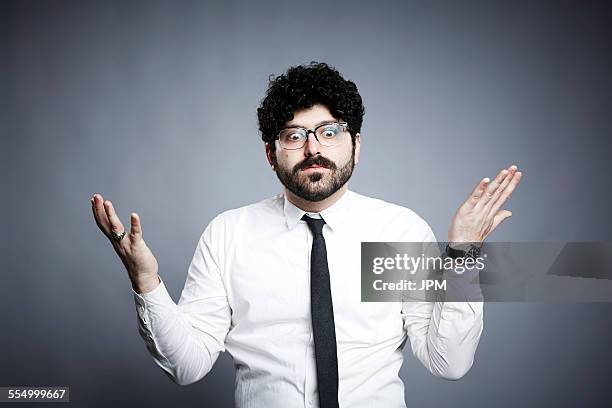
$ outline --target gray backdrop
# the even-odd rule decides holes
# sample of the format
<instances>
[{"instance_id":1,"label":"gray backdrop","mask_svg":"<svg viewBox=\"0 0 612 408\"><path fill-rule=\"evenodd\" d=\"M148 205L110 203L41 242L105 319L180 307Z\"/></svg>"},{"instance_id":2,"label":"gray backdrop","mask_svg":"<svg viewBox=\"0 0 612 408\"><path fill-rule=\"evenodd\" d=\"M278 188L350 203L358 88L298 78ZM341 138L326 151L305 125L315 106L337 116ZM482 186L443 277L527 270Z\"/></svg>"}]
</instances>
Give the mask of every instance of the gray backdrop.
<instances>
[{"instance_id":1,"label":"gray backdrop","mask_svg":"<svg viewBox=\"0 0 612 408\"><path fill-rule=\"evenodd\" d=\"M146 240L160 261L160 271L174 299L178 299L196 243L206 224L219 212L254 202L282 191L266 162L256 123L256 109L267 87L268 75L311 60L327 61L357 83L366 105L361 159L350 185L355 191L410 207L429 222L440 240L444 239L453 212L480 178L494 175L499 168L516 162L524 171L524 178L508 206L515 214L490 240L577 241L612 240L612 193L610 187L612 64L611 6L592 2L429 2L382 1L368 2L267 1L185 2L38 1L2 2L1 90L3 175L0 385L70 385L73 406L138 406L227 407L232 406L234 373L230 357L224 354L204 381L182 388L171 382L153 362L137 332L135 309L127 276L111 248L92 220L89 198L96 191L113 200L125 222L131 210L140 212ZM600 406L612 399L610 304L505 304L486 304L485 327L473 369L458 383L433 378L407 351L401 375L406 385L406 400L410 407Z\"/></svg>"}]
</instances>

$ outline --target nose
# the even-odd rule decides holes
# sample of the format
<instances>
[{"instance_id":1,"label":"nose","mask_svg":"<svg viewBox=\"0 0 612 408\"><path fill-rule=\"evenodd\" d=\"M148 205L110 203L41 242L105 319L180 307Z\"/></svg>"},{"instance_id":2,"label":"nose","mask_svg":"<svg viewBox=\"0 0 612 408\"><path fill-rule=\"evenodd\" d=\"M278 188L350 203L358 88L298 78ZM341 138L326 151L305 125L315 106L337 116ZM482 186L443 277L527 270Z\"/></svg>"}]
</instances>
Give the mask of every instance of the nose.
<instances>
[{"instance_id":1,"label":"nose","mask_svg":"<svg viewBox=\"0 0 612 408\"><path fill-rule=\"evenodd\" d=\"M320 149L321 145L316 138L314 132L310 131L308 134L307 140L304 148L304 152L305 156L314 155L320 154Z\"/></svg>"}]
</instances>

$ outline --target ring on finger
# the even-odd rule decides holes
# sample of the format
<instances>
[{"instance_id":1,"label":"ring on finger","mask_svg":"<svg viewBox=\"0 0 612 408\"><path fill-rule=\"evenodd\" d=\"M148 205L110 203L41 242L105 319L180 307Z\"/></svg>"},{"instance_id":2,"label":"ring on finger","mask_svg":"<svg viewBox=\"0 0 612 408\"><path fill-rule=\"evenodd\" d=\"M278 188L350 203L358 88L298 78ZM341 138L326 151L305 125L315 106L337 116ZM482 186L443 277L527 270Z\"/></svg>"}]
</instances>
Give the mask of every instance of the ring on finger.
<instances>
[{"instance_id":1,"label":"ring on finger","mask_svg":"<svg viewBox=\"0 0 612 408\"><path fill-rule=\"evenodd\" d=\"M124 231L120 233L114 232L111 232L113 239L118 242L122 240L126 234L126 232Z\"/></svg>"}]
</instances>

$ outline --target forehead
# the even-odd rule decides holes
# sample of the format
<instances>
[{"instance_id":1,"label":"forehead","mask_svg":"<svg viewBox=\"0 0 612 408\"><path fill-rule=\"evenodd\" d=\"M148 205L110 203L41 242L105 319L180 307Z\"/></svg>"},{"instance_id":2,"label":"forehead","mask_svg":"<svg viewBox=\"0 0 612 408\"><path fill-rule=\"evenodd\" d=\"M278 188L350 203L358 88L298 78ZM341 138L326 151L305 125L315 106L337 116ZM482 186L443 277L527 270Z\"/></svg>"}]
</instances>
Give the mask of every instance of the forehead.
<instances>
[{"instance_id":1,"label":"forehead","mask_svg":"<svg viewBox=\"0 0 612 408\"><path fill-rule=\"evenodd\" d=\"M300 110L294 112L294 116L292 120L288 121L284 126L299 126L309 128L313 127L317 125L322 122L329 121L334 121L336 120L325 105L317 104L309 108L304 109Z\"/></svg>"}]
</instances>

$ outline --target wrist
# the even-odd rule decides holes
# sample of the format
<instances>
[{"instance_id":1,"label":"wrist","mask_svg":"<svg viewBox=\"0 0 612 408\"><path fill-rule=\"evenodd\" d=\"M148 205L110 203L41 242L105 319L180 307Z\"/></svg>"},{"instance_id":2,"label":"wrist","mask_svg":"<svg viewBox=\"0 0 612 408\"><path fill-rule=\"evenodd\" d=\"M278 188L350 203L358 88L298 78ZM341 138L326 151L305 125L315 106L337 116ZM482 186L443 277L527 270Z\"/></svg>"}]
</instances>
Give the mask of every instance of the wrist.
<instances>
[{"instance_id":1,"label":"wrist","mask_svg":"<svg viewBox=\"0 0 612 408\"><path fill-rule=\"evenodd\" d=\"M448 242L445 251L445 256L456 259L457 258L476 258L480 256L482 242Z\"/></svg>"},{"instance_id":2,"label":"wrist","mask_svg":"<svg viewBox=\"0 0 612 408\"><path fill-rule=\"evenodd\" d=\"M131 280L133 290L138 294L142 294L150 292L154 290L162 282L159 276L156 272L154 275L143 277L145 276L135 278Z\"/></svg>"}]
</instances>

